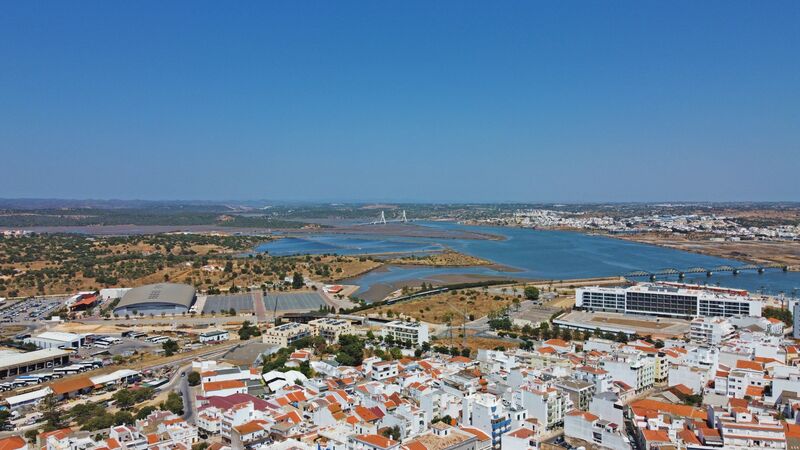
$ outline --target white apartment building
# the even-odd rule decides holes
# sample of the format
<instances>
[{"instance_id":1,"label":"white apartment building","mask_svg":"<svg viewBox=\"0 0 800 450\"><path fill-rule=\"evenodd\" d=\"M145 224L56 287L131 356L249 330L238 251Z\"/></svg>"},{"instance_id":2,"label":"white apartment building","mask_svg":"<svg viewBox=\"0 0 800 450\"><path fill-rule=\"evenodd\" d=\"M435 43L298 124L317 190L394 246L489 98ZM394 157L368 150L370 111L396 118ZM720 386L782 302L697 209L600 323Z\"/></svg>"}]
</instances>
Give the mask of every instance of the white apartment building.
<instances>
[{"instance_id":1,"label":"white apartment building","mask_svg":"<svg viewBox=\"0 0 800 450\"><path fill-rule=\"evenodd\" d=\"M512 419L505 410L504 406L500 398L488 393L480 393L464 398L464 405L462 423L476 428L492 438L492 449L499 449L501 444L501 437L510 430Z\"/></svg>"},{"instance_id":2,"label":"white apartment building","mask_svg":"<svg viewBox=\"0 0 800 450\"><path fill-rule=\"evenodd\" d=\"M572 410L566 416L564 422L564 430L565 436L578 439L595 444L600 447L611 449L630 449L631 447L629 440L625 434L624 424L609 421L589 412L577 410Z\"/></svg>"},{"instance_id":3,"label":"white apartment building","mask_svg":"<svg viewBox=\"0 0 800 450\"><path fill-rule=\"evenodd\" d=\"M641 283L630 287L586 287L576 289L576 308L584 310L683 318L689 319L700 316L704 317L761 316L762 302L748 296L736 295L727 291L696 287L692 285Z\"/></svg>"},{"instance_id":4,"label":"white apartment building","mask_svg":"<svg viewBox=\"0 0 800 450\"><path fill-rule=\"evenodd\" d=\"M732 338L735 334L735 329L730 320L720 317L699 317L692 320L690 327L690 339L709 345L716 346L723 342Z\"/></svg>"},{"instance_id":5,"label":"white apartment building","mask_svg":"<svg viewBox=\"0 0 800 450\"><path fill-rule=\"evenodd\" d=\"M267 329L262 335L262 342L268 344L285 347L301 339L314 335L314 330L310 325L299 323L291 322Z\"/></svg>"},{"instance_id":6,"label":"white apartment building","mask_svg":"<svg viewBox=\"0 0 800 450\"><path fill-rule=\"evenodd\" d=\"M313 320L308 323L315 331L315 334L325 339L327 343L332 344L338 342L340 336L344 335L353 334L354 329L350 321L336 318L325 317L323 318Z\"/></svg>"},{"instance_id":7,"label":"white apartment building","mask_svg":"<svg viewBox=\"0 0 800 450\"><path fill-rule=\"evenodd\" d=\"M565 393L550 386L524 386L520 388L522 406L529 411L529 417L536 419L544 429L552 429L562 425L567 407L567 401L568 397Z\"/></svg>"},{"instance_id":8,"label":"white apartment building","mask_svg":"<svg viewBox=\"0 0 800 450\"><path fill-rule=\"evenodd\" d=\"M429 342L429 334L428 325L420 322L400 321L394 321L385 324L382 330L382 335L384 338L391 336L397 342L408 342L413 346L418 346L425 342Z\"/></svg>"},{"instance_id":9,"label":"white apartment building","mask_svg":"<svg viewBox=\"0 0 800 450\"><path fill-rule=\"evenodd\" d=\"M785 431L781 422L768 415L755 415L748 411L737 411L716 418L719 430L724 442L726 450L775 449L787 449Z\"/></svg>"},{"instance_id":10,"label":"white apartment building","mask_svg":"<svg viewBox=\"0 0 800 450\"><path fill-rule=\"evenodd\" d=\"M395 377L397 377L399 372L398 363L395 361L380 361L372 364L371 378L374 380L380 381Z\"/></svg>"},{"instance_id":11,"label":"white apartment building","mask_svg":"<svg viewBox=\"0 0 800 450\"><path fill-rule=\"evenodd\" d=\"M621 381L635 389L635 393L640 393L648 389L652 388L655 382L655 359L644 356L638 353L631 353L627 354L618 354L612 359L605 360L601 362L602 368L607 371L614 381Z\"/></svg>"}]
</instances>

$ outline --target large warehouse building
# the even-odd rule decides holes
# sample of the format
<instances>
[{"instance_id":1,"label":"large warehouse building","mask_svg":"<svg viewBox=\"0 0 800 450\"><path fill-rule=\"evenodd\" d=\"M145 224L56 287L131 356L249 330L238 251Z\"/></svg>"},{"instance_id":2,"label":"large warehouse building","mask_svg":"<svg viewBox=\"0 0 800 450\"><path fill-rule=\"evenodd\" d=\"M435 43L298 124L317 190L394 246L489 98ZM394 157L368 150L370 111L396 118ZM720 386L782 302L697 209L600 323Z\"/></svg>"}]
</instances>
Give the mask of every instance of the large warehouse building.
<instances>
[{"instance_id":1,"label":"large warehouse building","mask_svg":"<svg viewBox=\"0 0 800 450\"><path fill-rule=\"evenodd\" d=\"M72 349L79 349L85 345L85 335L61 332L46 331L40 334L25 339L24 342L36 345L38 348L45 349L49 348Z\"/></svg>"},{"instance_id":2,"label":"large warehouse building","mask_svg":"<svg viewBox=\"0 0 800 450\"><path fill-rule=\"evenodd\" d=\"M68 364L71 353L70 351L56 348L48 348L40 350L24 353L13 351L0 351L0 378L19 375L34 371L48 368L59 367Z\"/></svg>"},{"instance_id":3,"label":"large warehouse building","mask_svg":"<svg viewBox=\"0 0 800 450\"><path fill-rule=\"evenodd\" d=\"M132 315L145 314L180 314L188 311L195 300L195 288L189 285L169 283L158 283L134 288L126 292L113 312L121 316L128 314Z\"/></svg>"}]
</instances>

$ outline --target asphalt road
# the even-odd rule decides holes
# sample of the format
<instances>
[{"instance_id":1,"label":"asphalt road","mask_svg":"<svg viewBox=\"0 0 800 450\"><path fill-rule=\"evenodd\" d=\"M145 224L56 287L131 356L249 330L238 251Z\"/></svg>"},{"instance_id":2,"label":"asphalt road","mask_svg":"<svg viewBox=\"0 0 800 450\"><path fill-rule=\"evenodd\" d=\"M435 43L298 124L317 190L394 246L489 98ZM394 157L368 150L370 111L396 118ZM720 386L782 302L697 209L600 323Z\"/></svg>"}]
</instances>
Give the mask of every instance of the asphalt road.
<instances>
[{"instance_id":1,"label":"asphalt road","mask_svg":"<svg viewBox=\"0 0 800 450\"><path fill-rule=\"evenodd\" d=\"M183 399L184 410L183 419L192 424L195 413L195 408L194 397L191 392L188 381L188 374L189 370L184 370L179 373L186 374L186 376L180 376L181 379L179 388Z\"/></svg>"}]
</instances>

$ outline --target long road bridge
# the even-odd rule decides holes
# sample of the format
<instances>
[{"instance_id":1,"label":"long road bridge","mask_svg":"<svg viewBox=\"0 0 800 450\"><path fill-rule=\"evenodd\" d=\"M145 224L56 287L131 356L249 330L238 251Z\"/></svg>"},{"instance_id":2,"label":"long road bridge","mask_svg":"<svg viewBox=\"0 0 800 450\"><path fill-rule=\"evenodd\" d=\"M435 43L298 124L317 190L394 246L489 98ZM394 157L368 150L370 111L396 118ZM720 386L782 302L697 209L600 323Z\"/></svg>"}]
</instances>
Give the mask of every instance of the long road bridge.
<instances>
[{"instance_id":1,"label":"long road bridge","mask_svg":"<svg viewBox=\"0 0 800 450\"><path fill-rule=\"evenodd\" d=\"M688 274L704 273L709 277L716 273L731 273L737 275L743 271L755 271L758 273L763 273L769 269L779 269L784 271L788 271L789 267L784 265L774 264L759 265L753 264L737 266L723 265L709 268L701 267L693 267L685 269L666 268L653 271L638 270L627 273L624 277L647 277L654 279L659 276L665 276L676 275L680 278L684 278Z\"/></svg>"},{"instance_id":2,"label":"long road bridge","mask_svg":"<svg viewBox=\"0 0 800 450\"><path fill-rule=\"evenodd\" d=\"M386 216L385 211L382 210L379 216L374 220L370 222L360 223L356 225L385 225L389 223L408 223L413 221L416 219L409 219L406 214L405 210L400 211L395 218L391 219L387 219Z\"/></svg>"}]
</instances>

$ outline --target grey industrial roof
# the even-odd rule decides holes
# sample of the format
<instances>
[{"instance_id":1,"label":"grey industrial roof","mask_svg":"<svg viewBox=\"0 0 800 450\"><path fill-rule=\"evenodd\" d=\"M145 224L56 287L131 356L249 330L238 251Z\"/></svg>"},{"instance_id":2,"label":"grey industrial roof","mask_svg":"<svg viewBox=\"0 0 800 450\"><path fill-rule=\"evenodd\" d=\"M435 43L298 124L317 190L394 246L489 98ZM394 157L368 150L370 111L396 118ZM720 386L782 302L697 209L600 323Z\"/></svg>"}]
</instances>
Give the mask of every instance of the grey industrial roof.
<instances>
[{"instance_id":1,"label":"grey industrial roof","mask_svg":"<svg viewBox=\"0 0 800 450\"><path fill-rule=\"evenodd\" d=\"M66 350L53 348L39 350L25 353L13 353L11 352L3 353L2 360L0 360L0 369L12 368L23 365L27 365L53 359L57 357L61 357L72 354L71 352Z\"/></svg>"},{"instance_id":2,"label":"grey industrial roof","mask_svg":"<svg viewBox=\"0 0 800 450\"><path fill-rule=\"evenodd\" d=\"M195 288L189 285L170 283L158 283L134 288L124 294L116 309L146 304L170 304L184 306L188 309L192 304L195 294Z\"/></svg>"}]
</instances>

